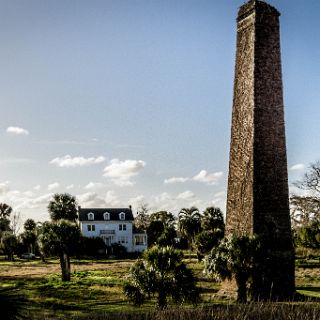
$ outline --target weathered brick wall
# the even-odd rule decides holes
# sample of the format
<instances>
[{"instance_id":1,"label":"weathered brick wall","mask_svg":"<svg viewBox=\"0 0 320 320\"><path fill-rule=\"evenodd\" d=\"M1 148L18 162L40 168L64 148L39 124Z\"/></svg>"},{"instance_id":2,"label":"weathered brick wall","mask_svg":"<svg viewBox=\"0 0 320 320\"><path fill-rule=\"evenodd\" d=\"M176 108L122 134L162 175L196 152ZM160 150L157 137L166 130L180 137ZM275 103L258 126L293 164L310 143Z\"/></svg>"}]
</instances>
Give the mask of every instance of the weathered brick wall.
<instances>
[{"instance_id":1,"label":"weathered brick wall","mask_svg":"<svg viewBox=\"0 0 320 320\"><path fill-rule=\"evenodd\" d=\"M230 152L228 185L227 208L226 233L229 234L235 232L252 232L253 220L252 212L253 210L253 143L254 117L253 113L254 107L254 38L255 40L254 16L251 15L238 22L237 39L236 64L235 70L234 93Z\"/></svg>"},{"instance_id":2,"label":"weathered brick wall","mask_svg":"<svg viewBox=\"0 0 320 320\"><path fill-rule=\"evenodd\" d=\"M274 292L279 295L281 291L285 297L294 291L294 253L292 244L288 197L287 165L283 105L279 28L279 14L276 9L261 1L250 1L240 8L238 16L237 45L232 124L229 170L226 231L228 236L233 233L260 234L270 234L270 242L275 243L273 247L273 267L271 279Z\"/></svg>"}]
</instances>

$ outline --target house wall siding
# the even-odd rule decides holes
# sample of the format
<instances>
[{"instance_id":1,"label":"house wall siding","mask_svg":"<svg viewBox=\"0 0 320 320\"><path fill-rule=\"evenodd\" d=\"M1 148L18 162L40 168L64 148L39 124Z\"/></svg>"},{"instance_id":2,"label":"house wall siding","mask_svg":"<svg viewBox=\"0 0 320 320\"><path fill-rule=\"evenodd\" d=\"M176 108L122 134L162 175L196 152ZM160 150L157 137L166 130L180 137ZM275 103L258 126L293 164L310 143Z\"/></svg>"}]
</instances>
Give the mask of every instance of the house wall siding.
<instances>
[{"instance_id":1,"label":"house wall siding","mask_svg":"<svg viewBox=\"0 0 320 320\"><path fill-rule=\"evenodd\" d=\"M127 237L129 243L120 243L126 247L127 251L132 252L133 250L133 242L132 235L133 231L132 226L132 222L127 221L80 221L80 228L83 235L87 237L101 237L102 235L109 236L114 236L114 243L118 242L120 237ZM95 225L95 231L88 231L87 225ZM100 231L106 231L104 230L114 231L114 235L110 233L104 234ZM119 225L126 225L126 230L119 230Z\"/></svg>"}]
</instances>

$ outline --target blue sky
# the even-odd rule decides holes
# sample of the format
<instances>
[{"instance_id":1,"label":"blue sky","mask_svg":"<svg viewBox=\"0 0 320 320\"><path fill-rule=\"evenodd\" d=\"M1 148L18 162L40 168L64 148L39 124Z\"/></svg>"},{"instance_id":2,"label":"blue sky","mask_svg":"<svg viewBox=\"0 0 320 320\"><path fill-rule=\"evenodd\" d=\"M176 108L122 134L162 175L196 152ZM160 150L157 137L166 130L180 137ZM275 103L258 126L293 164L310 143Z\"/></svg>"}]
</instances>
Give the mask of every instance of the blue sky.
<instances>
[{"instance_id":1,"label":"blue sky","mask_svg":"<svg viewBox=\"0 0 320 320\"><path fill-rule=\"evenodd\" d=\"M137 206L142 202L148 203L152 210L169 210L177 213L180 208L195 205L202 209L210 205L218 205L225 211L225 205L234 71L237 10L245 1L206 0L132 0L8 1L0 0L0 104L1 108L0 129L1 156L0 161L0 201L8 203L25 218L43 220L48 217L46 206L53 192L68 192L76 196L82 206ZM316 0L269 0L281 13L281 39L289 177L290 181L298 180L310 163L317 160L320 147L319 131L320 71L319 18L320 2Z\"/></svg>"}]
</instances>

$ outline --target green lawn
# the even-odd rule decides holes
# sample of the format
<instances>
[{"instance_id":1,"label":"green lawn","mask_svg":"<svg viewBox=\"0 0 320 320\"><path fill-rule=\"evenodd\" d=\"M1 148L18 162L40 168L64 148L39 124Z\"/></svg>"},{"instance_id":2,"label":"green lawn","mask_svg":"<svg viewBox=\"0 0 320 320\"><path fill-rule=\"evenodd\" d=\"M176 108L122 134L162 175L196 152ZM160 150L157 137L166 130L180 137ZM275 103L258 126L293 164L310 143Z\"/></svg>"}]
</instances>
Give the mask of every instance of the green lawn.
<instances>
[{"instance_id":1,"label":"green lawn","mask_svg":"<svg viewBox=\"0 0 320 320\"><path fill-rule=\"evenodd\" d=\"M37 319L76 316L101 313L126 312L134 313L153 310L154 300L138 308L128 303L122 292L122 286L124 282L129 268L135 260L100 260L94 261L90 260L72 261L72 281L63 283L60 279L59 261L55 260L48 260L46 264L39 260L29 261L17 259L14 263L6 261L0 257L0 286L16 288L27 297L32 307L31 312ZM185 261L189 267L193 269L198 281L198 286L201 290L202 301L200 308L207 307L221 302L213 294L219 290L219 284L214 282L203 273L203 265L196 260L195 256L188 255ZM296 275L297 290L301 293L309 296L320 297L320 268L313 264L310 269L306 263L302 267L297 264Z\"/></svg>"}]
</instances>

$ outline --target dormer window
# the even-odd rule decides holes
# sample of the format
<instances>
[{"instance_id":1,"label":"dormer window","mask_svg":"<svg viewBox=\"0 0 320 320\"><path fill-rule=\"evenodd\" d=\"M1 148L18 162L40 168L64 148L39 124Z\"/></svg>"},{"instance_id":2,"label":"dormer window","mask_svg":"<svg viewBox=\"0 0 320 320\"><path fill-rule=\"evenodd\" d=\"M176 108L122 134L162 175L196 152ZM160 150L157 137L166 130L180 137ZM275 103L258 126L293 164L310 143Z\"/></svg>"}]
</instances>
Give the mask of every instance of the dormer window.
<instances>
[{"instance_id":1,"label":"dormer window","mask_svg":"<svg viewBox=\"0 0 320 320\"><path fill-rule=\"evenodd\" d=\"M105 212L104 215L104 220L110 220L110 213L109 212Z\"/></svg>"},{"instance_id":2,"label":"dormer window","mask_svg":"<svg viewBox=\"0 0 320 320\"><path fill-rule=\"evenodd\" d=\"M125 213L123 212L122 211L119 215L119 219L121 220L125 220Z\"/></svg>"},{"instance_id":3,"label":"dormer window","mask_svg":"<svg viewBox=\"0 0 320 320\"><path fill-rule=\"evenodd\" d=\"M90 212L89 214L88 212L88 220L94 220L94 213Z\"/></svg>"}]
</instances>

